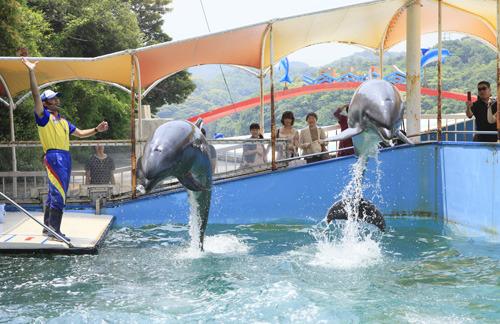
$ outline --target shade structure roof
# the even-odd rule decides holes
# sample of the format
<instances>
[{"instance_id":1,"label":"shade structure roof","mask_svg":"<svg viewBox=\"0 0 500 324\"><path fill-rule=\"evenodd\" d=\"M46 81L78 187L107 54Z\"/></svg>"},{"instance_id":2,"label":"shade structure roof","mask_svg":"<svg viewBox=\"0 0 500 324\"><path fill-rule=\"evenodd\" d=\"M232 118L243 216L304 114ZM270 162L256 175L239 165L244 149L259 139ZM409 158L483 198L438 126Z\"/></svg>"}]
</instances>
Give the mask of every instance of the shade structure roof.
<instances>
[{"instance_id":1,"label":"shade structure roof","mask_svg":"<svg viewBox=\"0 0 500 324\"><path fill-rule=\"evenodd\" d=\"M274 62L287 55L302 48L316 44L334 42L352 44L379 51L384 51L406 39L406 10L409 0L380 0L275 20L184 40L128 50L94 58L32 58L39 61L37 68L37 78L40 86L71 80L93 80L110 83L127 88L131 87L132 69L135 65L135 81L145 93L160 81L177 72L190 67L205 64L228 64L266 70ZM443 0L443 31L456 32L470 35L483 41L492 47L496 47L496 0ZM6 96L8 91L13 98L29 90L28 72L18 57L0 57L0 75L6 84L0 85L0 94ZM437 0L420 0L422 7L421 33L437 32ZM272 61L270 55L270 33L272 33L274 55Z\"/></svg>"}]
</instances>

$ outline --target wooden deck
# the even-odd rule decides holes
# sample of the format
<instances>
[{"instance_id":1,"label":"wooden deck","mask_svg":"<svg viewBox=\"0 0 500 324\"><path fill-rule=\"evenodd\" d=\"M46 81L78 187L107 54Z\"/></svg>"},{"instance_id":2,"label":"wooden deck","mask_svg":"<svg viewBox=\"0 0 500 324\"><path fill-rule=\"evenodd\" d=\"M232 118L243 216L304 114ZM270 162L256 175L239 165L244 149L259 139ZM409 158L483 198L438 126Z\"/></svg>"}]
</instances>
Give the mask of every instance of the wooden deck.
<instances>
[{"instance_id":1,"label":"wooden deck","mask_svg":"<svg viewBox=\"0 0 500 324\"><path fill-rule=\"evenodd\" d=\"M100 245L103 241L113 221L114 217L109 215L99 215L79 213L64 213L61 230L66 236L70 238L73 247L69 247L65 243L49 239L49 237L42 235L42 227L23 213L19 212L7 212L4 222L0 224L0 253L34 253L38 252L47 253L74 254L83 254L96 253ZM43 223L43 214L35 212L31 214L36 217L39 221Z\"/></svg>"}]
</instances>

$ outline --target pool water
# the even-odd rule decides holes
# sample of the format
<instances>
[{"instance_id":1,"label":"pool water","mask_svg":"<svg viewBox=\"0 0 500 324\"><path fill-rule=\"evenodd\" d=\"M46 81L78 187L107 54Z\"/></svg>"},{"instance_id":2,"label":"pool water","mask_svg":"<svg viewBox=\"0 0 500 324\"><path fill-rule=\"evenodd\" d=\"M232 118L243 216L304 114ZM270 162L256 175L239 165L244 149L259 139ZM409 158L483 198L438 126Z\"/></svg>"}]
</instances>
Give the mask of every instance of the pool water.
<instances>
[{"instance_id":1,"label":"pool water","mask_svg":"<svg viewBox=\"0 0 500 324\"><path fill-rule=\"evenodd\" d=\"M387 219L388 231L382 235L376 234L360 242L344 242L318 239L316 225L209 225L204 254L190 249L188 227L173 225L112 229L98 255L76 256L0 256L0 322L49 322L53 323L84 322L243 322L434 323L500 323L500 243L477 238L467 238L454 233L434 219L395 218Z\"/></svg>"}]
</instances>

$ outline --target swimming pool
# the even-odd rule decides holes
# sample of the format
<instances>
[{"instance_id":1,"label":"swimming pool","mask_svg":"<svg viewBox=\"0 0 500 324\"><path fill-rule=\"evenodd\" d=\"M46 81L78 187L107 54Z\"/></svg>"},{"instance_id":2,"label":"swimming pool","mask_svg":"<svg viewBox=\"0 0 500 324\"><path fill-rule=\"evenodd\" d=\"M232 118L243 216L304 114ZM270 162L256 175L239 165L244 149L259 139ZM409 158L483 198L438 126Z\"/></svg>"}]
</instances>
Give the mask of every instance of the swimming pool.
<instances>
[{"instance_id":1,"label":"swimming pool","mask_svg":"<svg viewBox=\"0 0 500 324\"><path fill-rule=\"evenodd\" d=\"M388 232L379 237L351 246L319 242L312 235L315 226L299 224L209 225L205 254L200 255L189 250L188 226L170 225L112 229L99 255L75 256L0 256L0 322L98 322L238 322L332 322L473 323L500 322L500 243L478 238L461 236L434 218L387 218Z\"/></svg>"}]
</instances>

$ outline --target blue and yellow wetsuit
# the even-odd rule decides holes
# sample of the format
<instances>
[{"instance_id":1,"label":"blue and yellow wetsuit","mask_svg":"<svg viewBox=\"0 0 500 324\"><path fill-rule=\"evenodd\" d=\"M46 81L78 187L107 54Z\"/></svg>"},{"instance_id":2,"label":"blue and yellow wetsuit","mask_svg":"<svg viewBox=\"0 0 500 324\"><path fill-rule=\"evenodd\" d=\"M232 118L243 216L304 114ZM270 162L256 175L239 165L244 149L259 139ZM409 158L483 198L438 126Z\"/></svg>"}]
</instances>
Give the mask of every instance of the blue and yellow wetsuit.
<instances>
[{"instance_id":1,"label":"blue and yellow wetsuit","mask_svg":"<svg viewBox=\"0 0 500 324\"><path fill-rule=\"evenodd\" d=\"M50 208L54 208L62 211L65 205L66 198L66 194L69 184L71 172L71 158L69 150L69 135L75 131L76 127L58 114L53 114L44 106L43 116L39 117L35 111L35 118L41 143L45 154L44 163L47 171L49 182L49 191L46 205Z\"/></svg>"}]
</instances>

